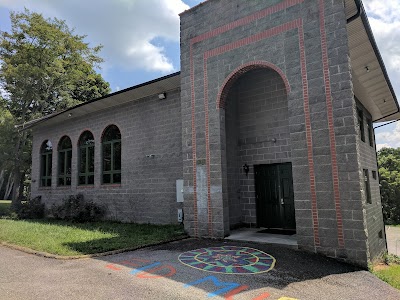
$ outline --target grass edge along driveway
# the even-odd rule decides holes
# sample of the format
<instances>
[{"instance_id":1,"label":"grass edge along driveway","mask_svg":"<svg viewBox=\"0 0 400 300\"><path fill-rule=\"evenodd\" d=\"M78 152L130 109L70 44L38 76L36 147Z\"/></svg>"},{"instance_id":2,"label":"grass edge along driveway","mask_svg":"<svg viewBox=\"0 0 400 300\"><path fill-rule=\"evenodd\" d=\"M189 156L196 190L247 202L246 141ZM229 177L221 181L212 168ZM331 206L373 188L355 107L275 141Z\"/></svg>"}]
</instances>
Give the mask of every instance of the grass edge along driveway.
<instances>
[{"instance_id":1,"label":"grass edge along driveway","mask_svg":"<svg viewBox=\"0 0 400 300\"><path fill-rule=\"evenodd\" d=\"M400 265L396 264L391 264L393 265L378 266L373 269L372 273L380 279L384 281L395 288L399 289L400 291Z\"/></svg>"},{"instance_id":2,"label":"grass edge along driveway","mask_svg":"<svg viewBox=\"0 0 400 300\"><path fill-rule=\"evenodd\" d=\"M5 242L43 252L65 256L73 256L100 253L115 250L140 247L185 236L183 227L179 225L160 225L138 224L131 224L111 222L73 223L64 221L52 220L20 220L0 219L0 242Z\"/></svg>"}]
</instances>

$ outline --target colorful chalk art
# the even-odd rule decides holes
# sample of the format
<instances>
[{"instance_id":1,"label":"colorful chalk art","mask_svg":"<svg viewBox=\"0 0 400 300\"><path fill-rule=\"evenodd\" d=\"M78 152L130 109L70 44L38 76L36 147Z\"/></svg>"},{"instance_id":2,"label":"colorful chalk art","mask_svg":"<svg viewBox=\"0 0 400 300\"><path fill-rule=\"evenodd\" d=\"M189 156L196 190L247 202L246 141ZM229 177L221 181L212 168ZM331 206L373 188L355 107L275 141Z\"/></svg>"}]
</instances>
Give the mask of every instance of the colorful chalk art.
<instances>
[{"instance_id":1,"label":"colorful chalk art","mask_svg":"<svg viewBox=\"0 0 400 300\"><path fill-rule=\"evenodd\" d=\"M183 264L190 267L208 272L230 274L254 274L267 272L273 269L276 261L274 257L266 253L256 249L246 247L226 246L216 247L203 248L182 253L179 257L179 261Z\"/></svg>"}]
</instances>

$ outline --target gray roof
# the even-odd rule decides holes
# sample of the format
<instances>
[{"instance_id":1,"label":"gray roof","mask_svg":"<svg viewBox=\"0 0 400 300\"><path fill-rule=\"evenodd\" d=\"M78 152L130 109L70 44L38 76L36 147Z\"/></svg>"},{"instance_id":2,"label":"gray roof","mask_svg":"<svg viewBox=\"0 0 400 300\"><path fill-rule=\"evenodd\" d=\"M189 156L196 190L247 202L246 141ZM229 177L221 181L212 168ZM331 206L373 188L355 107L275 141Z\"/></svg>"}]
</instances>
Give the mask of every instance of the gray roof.
<instances>
[{"instance_id":1,"label":"gray roof","mask_svg":"<svg viewBox=\"0 0 400 300\"><path fill-rule=\"evenodd\" d=\"M85 115L107 109L133 101L153 95L155 95L180 88L180 71L157 79L134 86L108 95L86 102L62 111L47 115L41 118L33 120L24 124L19 125L18 128L22 130L30 129L39 125L44 125L49 126L68 120L70 120L81 117Z\"/></svg>"}]
</instances>

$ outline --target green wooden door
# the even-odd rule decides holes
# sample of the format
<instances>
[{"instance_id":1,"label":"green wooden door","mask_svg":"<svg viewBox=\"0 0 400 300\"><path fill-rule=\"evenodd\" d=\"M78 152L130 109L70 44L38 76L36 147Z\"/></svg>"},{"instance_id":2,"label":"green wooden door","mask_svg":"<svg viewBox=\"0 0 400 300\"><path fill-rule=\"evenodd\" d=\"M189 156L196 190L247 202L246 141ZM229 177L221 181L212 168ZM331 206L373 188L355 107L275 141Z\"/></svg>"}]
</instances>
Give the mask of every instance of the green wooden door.
<instances>
[{"instance_id":1,"label":"green wooden door","mask_svg":"<svg viewBox=\"0 0 400 300\"><path fill-rule=\"evenodd\" d=\"M295 229L295 220L294 199L292 173L292 168L290 163L286 163L284 164L262 165L256 165L255 168L256 204L257 214L257 222L259 227L274 228Z\"/></svg>"}]
</instances>

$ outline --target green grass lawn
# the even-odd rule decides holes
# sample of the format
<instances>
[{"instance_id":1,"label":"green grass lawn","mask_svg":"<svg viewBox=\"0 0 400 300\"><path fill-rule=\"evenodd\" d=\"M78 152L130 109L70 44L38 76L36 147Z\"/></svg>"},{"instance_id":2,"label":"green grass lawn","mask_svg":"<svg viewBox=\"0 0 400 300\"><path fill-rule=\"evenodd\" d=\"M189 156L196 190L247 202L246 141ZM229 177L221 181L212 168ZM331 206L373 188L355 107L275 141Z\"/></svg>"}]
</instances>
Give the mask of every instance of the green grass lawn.
<instances>
[{"instance_id":1,"label":"green grass lawn","mask_svg":"<svg viewBox=\"0 0 400 300\"><path fill-rule=\"evenodd\" d=\"M179 237L184 235L183 227L176 225L169 225L163 226L155 225L121 224L123 223L105 222L85 223L81 224L62 221L48 220L18 220L0 219L0 242L5 242L29 248L37 251L41 251L59 255L68 256L87 254L99 253L113 250L138 247Z\"/></svg>"},{"instance_id":2,"label":"green grass lawn","mask_svg":"<svg viewBox=\"0 0 400 300\"><path fill-rule=\"evenodd\" d=\"M400 265L394 264L383 268L375 268L373 272L377 277L386 282L392 286L400 290Z\"/></svg>"},{"instance_id":3,"label":"green grass lawn","mask_svg":"<svg viewBox=\"0 0 400 300\"><path fill-rule=\"evenodd\" d=\"M11 205L11 201L7 200L0 200L0 216L8 215L9 213L9 209Z\"/></svg>"}]
</instances>

